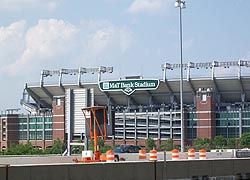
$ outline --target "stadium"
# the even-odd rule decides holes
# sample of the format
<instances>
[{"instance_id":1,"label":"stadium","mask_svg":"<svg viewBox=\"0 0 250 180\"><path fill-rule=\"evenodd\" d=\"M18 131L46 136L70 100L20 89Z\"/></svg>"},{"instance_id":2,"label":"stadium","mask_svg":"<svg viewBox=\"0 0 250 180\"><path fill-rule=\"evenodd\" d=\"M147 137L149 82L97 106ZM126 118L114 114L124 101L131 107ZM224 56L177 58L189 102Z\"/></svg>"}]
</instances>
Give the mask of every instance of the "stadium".
<instances>
[{"instance_id":1,"label":"stadium","mask_svg":"<svg viewBox=\"0 0 250 180\"><path fill-rule=\"evenodd\" d=\"M150 78L139 76L128 76L123 78L109 79L109 75L113 72L113 67L84 68L53 70L42 70L40 82L36 84L26 83L20 103L28 112L27 114L20 114L13 109L2 112L0 119L0 146L1 150L8 148L12 142L16 144L31 142L35 146L44 149L53 145L54 140L59 139L68 143L68 149L71 143L83 141L87 134L86 126L84 118L83 108L96 107L104 108L107 119L108 132L107 137L107 143L116 144L133 144L145 146L145 140L152 137L159 148L162 141L172 138L175 144L180 145L183 139L185 145L192 145L194 139L200 137L212 138L218 135L222 135L227 138L239 138L244 132L250 132L250 77L247 73L250 66L250 61L240 60L236 61L220 62L216 61L200 63L191 62L182 64L187 76L183 78L183 109L180 105L180 78L169 78L168 74L181 68L181 64L174 64L164 63L158 70L162 70L163 78ZM224 69L234 69L234 74L217 76L215 71L222 71ZM94 74L97 79L88 83L84 77L88 74ZM52 77L57 78L56 83L46 82ZM71 82L62 81L67 76L71 76ZM205 76L198 73L204 71L209 73ZM181 117L181 109L183 110L183 123ZM191 72L197 72L195 76L191 76ZM102 79L105 75L106 80Z\"/></svg>"}]
</instances>

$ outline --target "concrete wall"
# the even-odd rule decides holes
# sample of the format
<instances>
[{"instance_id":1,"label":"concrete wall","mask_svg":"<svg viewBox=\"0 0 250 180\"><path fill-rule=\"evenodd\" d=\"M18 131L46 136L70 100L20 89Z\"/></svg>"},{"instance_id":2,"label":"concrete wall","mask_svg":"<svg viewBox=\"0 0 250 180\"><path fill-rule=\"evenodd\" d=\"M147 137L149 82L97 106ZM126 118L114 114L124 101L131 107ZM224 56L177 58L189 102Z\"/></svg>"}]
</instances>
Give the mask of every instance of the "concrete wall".
<instances>
[{"instance_id":1,"label":"concrete wall","mask_svg":"<svg viewBox=\"0 0 250 180\"><path fill-rule=\"evenodd\" d=\"M154 169L154 163L99 163L97 164L82 164L60 165L50 165L28 166L14 166L9 168L8 179L6 179L5 175L1 173L0 178L2 180L46 180L81 180L85 179L90 180L113 180L111 179L118 180L150 180L155 179L154 176L156 175L149 173L144 172L151 172L151 170ZM6 168L0 168L0 173Z\"/></svg>"},{"instance_id":2,"label":"concrete wall","mask_svg":"<svg viewBox=\"0 0 250 180\"><path fill-rule=\"evenodd\" d=\"M9 180L7 179L8 173L8 165L4 165L0 164L0 179L3 180Z\"/></svg>"},{"instance_id":3,"label":"concrete wall","mask_svg":"<svg viewBox=\"0 0 250 180\"><path fill-rule=\"evenodd\" d=\"M3 180L52 180L80 180L84 179L93 180L138 180L152 180L175 179L186 179L195 176L206 176L210 177L235 175L238 173L244 174L245 173L250 173L250 159L218 159L216 160L186 160L159 162L128 162L108 163L62 164L40 165L28 165L18 166L20 165L10 166L7 170L5 166L0 166L0 179Z\"/></svg>"}]
</instances>

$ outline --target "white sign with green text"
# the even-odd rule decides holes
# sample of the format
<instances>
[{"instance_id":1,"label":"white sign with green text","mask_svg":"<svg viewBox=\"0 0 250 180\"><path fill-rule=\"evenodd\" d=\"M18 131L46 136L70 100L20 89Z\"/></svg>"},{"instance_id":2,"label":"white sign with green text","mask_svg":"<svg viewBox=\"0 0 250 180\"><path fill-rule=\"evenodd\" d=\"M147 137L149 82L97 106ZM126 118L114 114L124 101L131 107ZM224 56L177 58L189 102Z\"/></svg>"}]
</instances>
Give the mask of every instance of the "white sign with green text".
<instances>
[{"instance_id":1,"label":"white sign with green text","mask_svg":"<svg viewBox=\"0 0 250 180\"><path fill-rule=\"evenodd\" d=\"M125 94L130 95L137 90L154 90L158 88L159 84L159 80L153 79L132 79L128 80L110 81L103 81L99 83L99 87L101 91L123 91Z\"/></svg>"}]
</instances>

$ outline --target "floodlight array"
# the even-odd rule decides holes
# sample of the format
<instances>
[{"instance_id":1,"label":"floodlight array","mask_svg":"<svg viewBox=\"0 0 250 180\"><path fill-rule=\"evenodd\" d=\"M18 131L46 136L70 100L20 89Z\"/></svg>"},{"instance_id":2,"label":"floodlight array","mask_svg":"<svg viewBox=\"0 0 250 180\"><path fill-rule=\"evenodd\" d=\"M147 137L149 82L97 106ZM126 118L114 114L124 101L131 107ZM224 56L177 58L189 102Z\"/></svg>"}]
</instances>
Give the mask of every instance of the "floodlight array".
<instances>
[{"instance_id":1,"label":"floodlight array","mask_svg":"<svg viewBox=\"0 0 250 180\"><path fill-rule=\"evenodd\" d=\"M41 73L40 85L42 86L44 82L44 78L49 76L53 76L55 75L59 76L59 84L61 84L62 75L64 74L71 75L78 75L78 84L80 84L81 75L84 74L89 73L93 74L98 73L98 81L100 81L101 72L102 73L112 73L113 71L113 67L107 67L101 66L97 68L85 68L81 67L77 69L69 69L51 70L42 70Z\"/></svg>"},{"instance_id":2,"label":"floodlight array","mask_svg":"<svg viewBox=\"0 0 250 180\"><path fill-rule=\"evenodd\" d=\"M196 63L192 62L184 63L182 65L185 71L186 69L187 71L187 80L189 80L190 76L190 69L212 69L212 80L214 77L214 68L220 67L227 68L234 67L238 67L238 77L240 80L241 76L241 67L245 67L249 68L250 66L250 61L243 60L240 60L236 61L230 61L220 62L216 61L206 62L202 62ZM181 68L181 65L179 64L175 64L165 63L161 65L162 72L163 70L164 72L164 80L166 80L166 71L168 70L172 70Z\"/></svg>"},{"instance_id":3,"label":"floodlight array","mask_svg":"<svg viewBox=\"0 0 250 180\"><path fill-rule=\"evenodd\" d=\"M189 68L195 68L197 69L204 68L206 69L216 67L221 67L228 68L234 66L241 66L250 67L250 61L240 60L239 61L235 61L221 62L215 61L209 62L193 63L194 62L183 63L183 67L184 69ZM172 70L175 69L179 68L178 69L182 66L179 64L175 64L165 63L161 65L162 70L168 69Z\"/></svg>"}]
</instances>

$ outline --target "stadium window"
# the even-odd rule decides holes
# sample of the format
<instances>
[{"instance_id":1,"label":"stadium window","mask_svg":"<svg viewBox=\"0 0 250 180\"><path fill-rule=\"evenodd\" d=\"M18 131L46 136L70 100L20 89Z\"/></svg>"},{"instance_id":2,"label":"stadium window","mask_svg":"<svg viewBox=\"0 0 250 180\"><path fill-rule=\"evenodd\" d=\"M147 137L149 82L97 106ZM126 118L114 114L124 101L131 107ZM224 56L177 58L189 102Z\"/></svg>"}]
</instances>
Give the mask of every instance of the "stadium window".
<instances>
[{"instance_id":1,"label":"stadium window","mask_svg":"<svg viewBox=\"0 0 250 180\"><path fill-rule=\"evenodd\" d=\"M53 134L52 136L52 131L45 131L45 140L52 140L53 136L52 138Z\"/></svg>"},{"instance_id":2,"label":"stadium window","mask_svg":"<svg viewBox=\"0 0 250 180\"><path fill-rule=\"evenodd\" d=\"M29 139L32 140L36 140L36 131L30 131L29 134Z\"/></svg>"},{"instance_id":3,"label":"stadium window","mask_svg":"<svg viewBox=\"0 0 250 180\"><path fill-rule=\"evenodd\" d=\"M61 106L61 99L60 98L56 98L56 106Z\"/></svg>"},{"instance_id":4,"label":"stadium window","mask_svg":"<svg viewBox=\"0 0 250 180\"><path fill-rule=\"evenodd\" d=\"M38 140L42 140L43 138L43 132L41 131L37 131L36 138Z\"/></svg>"},{"instance_id":5,"label":"stadium window","mask_svg":"<svg viewBox=\"0 0 250 180\"><path fill-rule=\"evenodd\" d=\"M4 134L2 134L2 141L6 141L6 135Z\"/></svg>"},{"instance_id":6,"label":"stadium window","mask_svg":"<svg viewBox=\"0 0 250 180\"><path fill-rule=\"evenodd\" d=\"M205 94L201 94L200 98L201 96L201 101L204 102L208 101L207 100L207 95Z\"/></svg>"},{"instance_id":7,"label":"stadium window","mask_svg":"<svg viewBox=\"0 0 250 180\"><path fill-rule=\"evenodd\" d=\"M45 124L45 129L47 130L51 130L52 128L52 124Z\"/></svg>"},{"instance_id":8,"label":"stadium window","mask_svg":"<svg viewBox=\"0 0 250 180\"><path fill-rule=\"evenodd\" d=\"M52 122L52 117L45 117L45 122Z\"/></svg>"}]
</instances>

